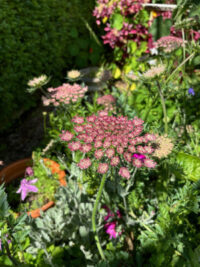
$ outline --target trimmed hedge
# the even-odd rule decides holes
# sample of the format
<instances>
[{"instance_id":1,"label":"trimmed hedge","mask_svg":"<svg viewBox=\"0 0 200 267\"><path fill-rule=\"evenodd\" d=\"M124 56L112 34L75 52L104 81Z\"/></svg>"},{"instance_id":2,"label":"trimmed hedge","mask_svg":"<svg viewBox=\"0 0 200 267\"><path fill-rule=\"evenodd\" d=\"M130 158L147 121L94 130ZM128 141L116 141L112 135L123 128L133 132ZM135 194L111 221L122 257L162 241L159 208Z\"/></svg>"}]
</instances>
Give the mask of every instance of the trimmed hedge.
<instances>
[{"instance_id":1,"label":"trimmed hedge","mask_svg":"<svg viewBox=\"0 0 200 267\"><path fill-rule=\"evenodd\" d=\"M1 99L0 104L0 131L6 129L12 122L16 118L25 110L34 105L36 97L26 94L27 80L44 73L52 77L51 86L58 85L65 74L66 69L75 68L81 68L90 65L98 64L102 50L97 44L84 23L81 17L85 18L90 25L93 25L94 19L92 16L95 0L88 0L83 2L82 0L42 0L0 0L0 95Z\"/></svg>"}]
</instances>

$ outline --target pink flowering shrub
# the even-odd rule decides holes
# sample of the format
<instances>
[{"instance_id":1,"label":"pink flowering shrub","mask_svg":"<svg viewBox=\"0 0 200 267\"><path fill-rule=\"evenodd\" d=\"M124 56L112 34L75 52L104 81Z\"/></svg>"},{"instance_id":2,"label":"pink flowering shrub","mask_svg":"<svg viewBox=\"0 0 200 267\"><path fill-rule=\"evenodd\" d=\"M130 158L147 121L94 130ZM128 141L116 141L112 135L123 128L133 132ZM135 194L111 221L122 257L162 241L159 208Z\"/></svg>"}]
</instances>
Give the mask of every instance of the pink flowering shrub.
<instances>
[{"instance_id":1,"label":"pink flowering shrub","mask_svg":"<svg viewBox=\"0 0 200 267\"><path fill-rule=\"evenodd\" d=\"M98 0L97 5L92 14L97 18L96 23L99 25L108 21L104 29L106 33L104 36L102 36L104 44L109 44L112 49L118 47L122 49L125 56L127 53L128 45L128 41L136 42L138 48L142 42L148 42L148 48L152 48L152 35L148 33L148 17L147 13L139 13L144 11L142 5L147 1L141 0L126 0L116 1L102 0Z\"/></svg>"},{"instance_id":2,"label":"pink flowering shrub","mask_svg":"<svg viewBox=\"0 0 200 267\"><path fill-rule=\"evenodd\" d=\"M67 143L67 147L73 152L80 151L78 152L84 154L84 158L78 163L78 167L82 169L87 169L95 163L98 173L102 174L107 173L110 168L114 167L119 169L118 174L122 177L129 179L130 177L130 169L134 167L140 168L141 167L153 168L156 166L156 162L151 158L154 151L152 143L156 138L156 136L148 133L141 135L143 130L143 121L136 117L130 120L126 117L122 116L108 116L106 112L102 111L97 115L92 115L85 118L76 116L72 120L73 124L73 128L72 132L64 131L60 135L61 140ZM134 152L138 156L132 156Z\"/></svg>"},{"instance_id":3,"label":"pink flowering shrub","mask_svg":"<svg viewBox=\"0 0 200 267\"><path fill-rule=\"evenodd\" d=\"M64 84L56 88L48 88L49 96L49 98L45 97L43 97L43 103L46 107L47 106L52 103L55 106L57 106L61 104L62 103L66 104L75 103L82 98L83 98L88 89L87 87L82 87L81 85L77 84L76 83L72 85L67 83Z\"/></svg>"}]
</instances>

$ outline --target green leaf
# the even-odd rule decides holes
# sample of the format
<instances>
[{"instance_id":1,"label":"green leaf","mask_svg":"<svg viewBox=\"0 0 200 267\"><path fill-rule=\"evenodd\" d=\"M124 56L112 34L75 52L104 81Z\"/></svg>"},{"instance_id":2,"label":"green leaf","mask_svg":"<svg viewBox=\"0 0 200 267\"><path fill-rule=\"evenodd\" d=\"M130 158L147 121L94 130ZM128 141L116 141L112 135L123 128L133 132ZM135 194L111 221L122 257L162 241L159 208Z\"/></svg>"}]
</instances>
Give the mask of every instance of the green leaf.
<instances>
[{"instance_id":1,"label":"green leaf","mask_svg":"<svg viewBox=\"0 0 200 267\"><path fill-rule=\"evenodd\" d=\"M180 152L179 154L178 152L177 160L179 164L180 164L183 169L185 176L185 178L190 180L196 182L200 179L200 158L195 156L190 155L182 152Z\"/></svg>"},{"instance_id":2,"label":"green leaf","mask_svg":"<svg viewBox=\"0 0 200 267\"><path fill-rule=\"evenodd\" d=\"M118 30L121 30L123 26L123 21L124 19L122 15L120 14L114 14L113 16L112 27Z\"/></svg>"},{"instance_id":3,"label":"green leaf","mask_svg":"<svg viewBox=\"0 0 200 267\"><path fill-rule=\"evenodd\" d=\"M84 226L80 226L79 231L79 232L82 238L83 236L83 238L86 237L88 234L88 229Z\"/></svg>"}]
</instances>

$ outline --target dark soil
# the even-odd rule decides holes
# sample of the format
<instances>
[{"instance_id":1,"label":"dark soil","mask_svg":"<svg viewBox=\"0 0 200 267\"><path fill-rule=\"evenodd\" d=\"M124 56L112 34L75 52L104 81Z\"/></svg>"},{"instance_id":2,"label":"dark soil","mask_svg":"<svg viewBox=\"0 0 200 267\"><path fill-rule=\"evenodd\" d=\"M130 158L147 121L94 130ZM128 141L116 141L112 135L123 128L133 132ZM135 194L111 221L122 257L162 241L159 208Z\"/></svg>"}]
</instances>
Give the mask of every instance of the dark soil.
<instances>
[{"instance_id":1,"label":"dark soil","mask_svg":"<svg viewBox=\"0 0 200 267\"><path fill-rule=\"evenodd\" d=\"M39 102L38 106L24 113L18 121L12 127L9 131L5 133L0 136L0 160L2 160L4 164L3 166L0 166L1 169L11 163L16 161L27 157L31 157L33 151L40 146L44 137L43 121L43 113L45 109Z\"/></svg>"}]
</instances>

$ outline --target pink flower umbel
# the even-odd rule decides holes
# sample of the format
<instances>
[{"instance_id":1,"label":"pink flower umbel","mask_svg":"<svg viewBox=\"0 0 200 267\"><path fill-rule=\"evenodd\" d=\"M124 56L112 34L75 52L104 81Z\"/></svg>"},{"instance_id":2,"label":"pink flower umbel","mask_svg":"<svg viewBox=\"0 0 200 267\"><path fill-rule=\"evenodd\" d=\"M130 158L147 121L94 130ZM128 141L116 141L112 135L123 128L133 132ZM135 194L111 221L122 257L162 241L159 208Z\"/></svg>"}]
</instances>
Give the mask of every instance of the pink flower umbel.
<instances>
[{"instance_id":1,"label":"pink flower umbel","mask_svg":"<svg viewBox=\"0 0 200 267\"><path fill-rule=\"evenodd\" d=\"M56 88L49 88L48 91L50 95L48 99L47 98L43 98L43 101L44 105L52 103L55 106L57 106L61 104L61 103L66 104L74 103L78 101L79 99L83 98L84 94L87 92L88 88L86 87L82 87L82 86L78 84L74 84L72 85L68 83L64 83L64 84Z\"/></svg>"},{"instance_id":2,"label":"pink flower umbel","mask_svg":"<svg viewBox=\"0 0 200 267\"><path fill-rule=\"evenodd\" d=\"M90 167L91 165L91 160L88 158L87 158L80 160L80 162L78 164L78 166L82 169L86 169Z\"/></svg>"},{"instance_id":3,"label":"pink flower umbel","mask_svg":"<svg viewBox=\"0 0 200 267\"><path fill-rule=\"evenodd\" d=\"M101 111L96 115L92 115L85 118L76 116L71 120L74 124L72 132L64 131L60 136L61 140L65 141L66 140L68 148L72 151L78 151L84 154L83 156L91 160L91 166L95 161L95 167L97 172L103 174L107 172L109 168L125 168L120 171L120 175L128 179L129 175L125 170L128 170L134 166L140 168L149 166L150 162L144 163L144 159L150 159L153 155L154 148L153 150L152 144L156 138L155 135L148 133L142 136L143 126L143 121L136 117L130 120L126 117L122 116L109 116L106 111ZM137 157L132 158L132 153L136 153ZM79 166L83 167L80 163Z\"/></svg>"},{"instance_id":4,"label":"pink flower umbel","mask_svg":"<svg viewBox=\"0 0 200 267\"><path fill-rule=\"evenodd\" d=\"M29 192L38 192L38 188L36 186L30 185L36 183L38 179L29 180L29 181L25 179L22 179L21 182L20 187L16 193L21 193L21 198L23 202Z\"/></svg>"},{"instance_id":5,"label":"pink flower umbel","mask_svg":"<svg viewBox=\"0 0 200 267\"><path fill-rule=\"evenodd\" d=\"M121 167L119 171L119 175L127 179L131 178L130 177L130 173L129 170L125 167Z\"/></svg>"}]
</instances>

